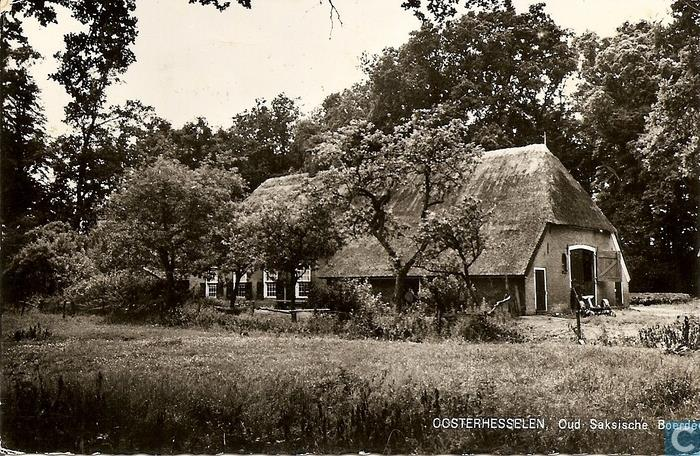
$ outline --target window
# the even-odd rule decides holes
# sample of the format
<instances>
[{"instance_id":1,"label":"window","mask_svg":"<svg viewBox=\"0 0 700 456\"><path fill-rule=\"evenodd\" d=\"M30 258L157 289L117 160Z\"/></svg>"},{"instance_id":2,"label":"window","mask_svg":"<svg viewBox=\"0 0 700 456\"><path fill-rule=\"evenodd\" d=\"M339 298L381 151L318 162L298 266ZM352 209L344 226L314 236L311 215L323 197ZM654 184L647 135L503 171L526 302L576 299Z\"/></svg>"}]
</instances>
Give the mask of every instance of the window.
<instances>
[{"instance_id":1,"label":"window","mask_svg":"<svg viewBox=\"0 0 700 456\"><path fill-rule=\"evenodd\" d=\"M237 291L237 297L244 298L244 299L247 298L246 293L247 284L246 282L243 282L239 283Z\"/></svg>"},{"instance_id":2,"label":"window","mask_svg":"<svg viewBox=\"0 0 700 456\"><path fill-rule=\"evenodd\" d=\"M266 282L265 285L265 298L276 298L277 289L276 284L277 286L276 282Z\"/></svg>"},{"instance_id":3,"label":"window","mask_svg":"<svg viewBox=\"0 0 700 456\"><path fill-rule=\"evenodd\" d=\"M310 268L306 268L303 273L299 278L296 285L295 290L297 298L306 298L309 296L311 277L311 272ZM298 274L302 271L300 270L296 273Z\"/></svg>"},{"instance_id":4,"label":"window","mask_svg":"<svg viewBox=\"0 0 700 456\"><path fill-rule=\"evenodd\" d=\"M236 291L236 296L242 298L246 299L247 297L246 293L247 283L247 273L246 273L241 276L240 282ZM234 276L234 281L235 279L235 274Z\"/></svg>"},{"instance_id":5,"label":"window","mask_svg":"<svg viewBox=\"0 0 700 456\"><path fill-rule=\"evenodd\" d=\"M217 298L218 274L216 270L210 270L205 276L205 297L210 298Z\"/></svg>"},{"instance_id":6,"label":"window","mask_svg":"<svg viewBox=\"0 0 700 456\"><path fill-rule=\"evenodd\" d=\"M309 294L310 286L310 282L299 282L297 285L297 297L302 298L307 298Z\"/></svg>"},{"instance_id":7,"label":"window","mask_svg":"<svg viewBox=\"0 0 700 456\"><path fill-rule=\"evenodd\" d=\"M264 298L273 298L273 299L277 297L277 282L278 274L274 272L263 271L264 278L263 276L265 286L264 287Z\"/></svg>"}]
</instances>

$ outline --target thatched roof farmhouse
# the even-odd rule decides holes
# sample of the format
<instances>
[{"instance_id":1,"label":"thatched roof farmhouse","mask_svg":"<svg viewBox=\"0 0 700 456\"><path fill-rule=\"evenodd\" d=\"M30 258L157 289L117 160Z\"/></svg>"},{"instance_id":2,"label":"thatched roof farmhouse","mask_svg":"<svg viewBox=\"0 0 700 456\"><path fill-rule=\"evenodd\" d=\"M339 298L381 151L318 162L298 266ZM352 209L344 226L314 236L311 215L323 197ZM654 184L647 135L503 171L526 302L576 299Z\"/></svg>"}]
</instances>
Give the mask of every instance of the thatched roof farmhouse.
<instances>
[{"instance_id":1,"label":"thatched roof farmhouse","mask_svg":"<svg viewBox=\"0 0 700 456\"><path fill-rule=\"evenodd\" d=\"M470 179L448 198L447 204L467 195L480 199L484 211L489 213L482 231L487 241L485 249L470 269L480 294L489 300L500 299L507 293L513 297L511 311L520 314L564 312L569 309L571 288L599 303L605 298L613 305L622 305L627 301L629 277L616 236L616 230L590 197L545 145L540 144L486 152ZM374 238L368 237L353 240L338 253L321 264L313 273L313 279L367 278L380 290L391 286L392 271L387 255ZM294 193L308 176L299 174L269 179L253 192L250 199L261 201L272 192ZM401 218L418 220L419 204L418 190L407 183L392 211ZM426 272L415 268L409 275L414 287Z\"/></svg>"}]
</instances>

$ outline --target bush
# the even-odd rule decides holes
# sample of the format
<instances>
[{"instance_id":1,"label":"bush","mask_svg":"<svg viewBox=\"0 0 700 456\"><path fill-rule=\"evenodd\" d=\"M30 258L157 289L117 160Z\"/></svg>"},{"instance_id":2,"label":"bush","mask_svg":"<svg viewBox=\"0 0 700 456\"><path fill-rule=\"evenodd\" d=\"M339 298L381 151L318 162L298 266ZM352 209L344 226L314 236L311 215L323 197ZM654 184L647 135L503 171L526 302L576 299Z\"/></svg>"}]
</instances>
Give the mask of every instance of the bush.
<instances>
[{"instance_id":1,"label":"bush","mask_svg":"<svg viewBox=\"0 0 700 456\"><path fill-rule=\"evenodd\" d=\"M131 318L138 318L155 312L160 306L160 281L152 276L124 271L97 273L68 287L63 293L63 297L73 310L77 309L95 312L110 312L120 316Z\"/></svg>"},{"instance_id":2,"label":"bush","mask_svg":"<svg viewBox=\"0 0 700 456\"><path fill-rule=\"evenodd\" d=\"M70 285L90 276L94 271L94 265L86 252L86 237L71 229L69 225L63 222L52 222L27 232L25 244L12 259L8 268L7 274L9 278L10 290L4 290L6 295L18 300L26 298L28 293L44 295L53 295L60 292Z\"/></svg>"},{"instance_id":3,"label":"bush","mask_svg":"<svg viewBox=\"0 0 700 456\"><path fill-rule=\"evenodd\" d=\"M426 306L428 311L442 314L453 311L465 311L469 309L473 309L476 303L472 299L470 291L462 280L452 276L446 276L427 279L422 279L422 285L419 298Z\"/></svg>"},{"instance_id":4,"label":"bush","mask_svg":"<svg viewBox=\"0 0 700 456\"><path fill-rule=\"evenodd\" d=\"M332 311L340 313L341 318L346 318L351 313L356 313L360 311L363 306L373 299L371 287L366 280L350 279L335 281L329 284L317 283L312 284L308 302L309 306L313 308L328 308Z\"/></svg>"},{"instance_id":5,"label":"bush","mask_svg":"<svg viewBox=\"0 0 700 456\"><path fill-rule=\"evenodd\" d=\"M652 348L663 348L669 351L696 350L700 349L700 318L687 316L669 325L657 325L646 328L642 328L639 332L639 337L642 345Z\"/></svg>"},{"instance_id":6,"label":"bush","mask_svg":"<svg viewBox=\"0 0 700 456\"><path fill-rule=\"evenodd\" d=\"M521 343L525 341L524 337L520 332L503 321L500 321L495 318L484 315L466 315L454 324L455 328L452 332L457 334L466 341L479 342L498 342Z\"/></svg>"},{"instance_id":7,"label":"bush","mask_svg":"<svg viewBox=\"0 0 700 456\"><path fill-rule=\"evenodd\" d=\"M630 305L641 305L672 304L676 304L688 302L692 299L689 294L681 293L630 293Z\"/></svg>"},{"instance_id":8,"label":"bush","mask_svg":"<svg viewBox=\"0 0 700 456\"><path fill-rule=\"evenodd\" d=\"M18 329L13 332L12 337L16 342L23 340L44 340L48 338L52 335L51 331L47 328L42 328L40 323L36 324L25 329Z\"/></svg>"}]
</instances>

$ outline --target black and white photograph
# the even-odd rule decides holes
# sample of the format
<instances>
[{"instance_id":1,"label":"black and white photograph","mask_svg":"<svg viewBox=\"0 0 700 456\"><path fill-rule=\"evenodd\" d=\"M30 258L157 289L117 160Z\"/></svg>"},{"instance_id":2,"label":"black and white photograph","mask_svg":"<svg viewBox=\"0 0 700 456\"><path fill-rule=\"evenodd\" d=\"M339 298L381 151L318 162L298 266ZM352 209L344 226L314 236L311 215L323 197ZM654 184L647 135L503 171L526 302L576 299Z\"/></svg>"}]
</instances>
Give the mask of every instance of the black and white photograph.
<instances>
[{"instance_id":1,"label":"black and white photograph","mask_svg":"<svg viewBox=\"0 0 700 456\"><path fill-rule=\"evenodd\" d=\"M0 0L0 242L0 454L629 454L700 455L700 0Z\"/></svg>"}]
</instances>

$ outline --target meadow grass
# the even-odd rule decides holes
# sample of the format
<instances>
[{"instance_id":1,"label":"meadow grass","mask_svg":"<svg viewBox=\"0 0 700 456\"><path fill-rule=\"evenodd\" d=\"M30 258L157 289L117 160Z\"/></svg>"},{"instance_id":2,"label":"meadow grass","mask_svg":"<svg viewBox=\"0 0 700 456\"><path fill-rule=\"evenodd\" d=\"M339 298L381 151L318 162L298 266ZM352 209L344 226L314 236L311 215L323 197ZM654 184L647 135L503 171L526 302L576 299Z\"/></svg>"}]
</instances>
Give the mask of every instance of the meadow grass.
<instances>
[{"instance_id":1,"label":"meadow grass","mask_svg":"<svg viewBox=\"0 0 700 456\"><path fill-rule=\"evenodd\" d=\"M700 353L683 356L665 355L660 350L638 347L576 345L572 343L472 344L449 341L430 343L392 342L262 333L234 334L216 327L207 330L104 323L100 317L67 317L35 313L24 315L2 314L2 440L4 446L27 451L120 452L332 452L511 453L515 452L662 453L663 433L655 428L655 419L698 418L700 407ZM469 416L546 417L548 428L541 430L433 430L432 418ZM556 421L561 418L646 419L653 429L646 431L559 431ZM13 331L39 323L52 333L44 340L13 340Z\"/></svg>"}]
</instances>

